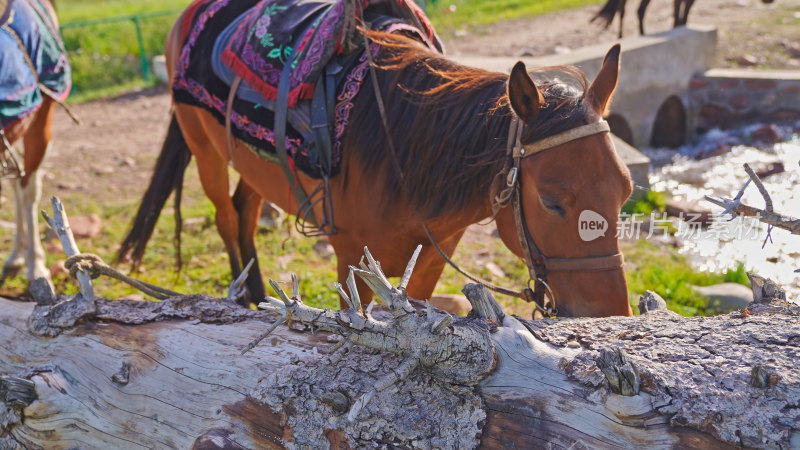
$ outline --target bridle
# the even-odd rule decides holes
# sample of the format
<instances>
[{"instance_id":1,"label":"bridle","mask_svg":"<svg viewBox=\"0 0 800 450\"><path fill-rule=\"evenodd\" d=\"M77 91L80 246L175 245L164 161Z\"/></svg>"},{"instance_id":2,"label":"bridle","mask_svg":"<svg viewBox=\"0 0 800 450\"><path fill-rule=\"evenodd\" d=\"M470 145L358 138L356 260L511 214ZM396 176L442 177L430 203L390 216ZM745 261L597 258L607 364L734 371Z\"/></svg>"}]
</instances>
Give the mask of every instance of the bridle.
<instances>
[{"instance_id":1,"label":"bridle","mask_svg":"<svg viewBox=\"0 0 800 450\"><path fill-rule=\"evenodd\" d=\"M625 264L622 253L593 257L550 258L544 255L536 244L524 219L520 177L522 159L581 138L610 131L608 124L603 120L580 126L523 146L521 140L523 126L515 116L510 125L505 165L496 178L505 178L505 188L492 198L493 217L502 209L511 203L518 238L522 249L529 275L528 287L520 291L513 290L492 284L463 270L445 254L433 237L426 225L425 229L429 239L443 258L458 272L496 292L522 299L533 304L546 318L556 316L558 312L556 295L546 280L550 272L567 271L602 271L619 269Z\"/></svg>"}]
</instances>

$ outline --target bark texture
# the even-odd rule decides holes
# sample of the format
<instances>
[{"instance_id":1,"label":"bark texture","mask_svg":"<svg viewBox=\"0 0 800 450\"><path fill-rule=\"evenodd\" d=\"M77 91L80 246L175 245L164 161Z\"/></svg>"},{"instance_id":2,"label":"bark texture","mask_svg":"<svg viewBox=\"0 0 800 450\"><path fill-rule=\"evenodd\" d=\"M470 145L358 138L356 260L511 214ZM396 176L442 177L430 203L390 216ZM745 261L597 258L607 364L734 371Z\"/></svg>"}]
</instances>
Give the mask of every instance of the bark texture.
<instances>
[{"instance_id":1,"label":"bark texture","mask_svg":"<svg viewBox=\"0 0 800 450\"><path fill-rule=\"evenodd\" d=\"M30 316L52 317L35 309L58 310L58 304L38 306L0 299L0 448L278 448L328 448L396 446L422 448L520 447L583 448L645 447L649 448L746 446L769 448L800 448L800 378L796 368L800 359L800 307L778 299L774 285L754 282L761 295L751 309L711 318L686 318L658 309L634 318L521 320L487 305L477 308L492 316L446 319L444 314L403 298L403 287L386 287L394 306L362 313L321 311L306 325L294 315L243 356L242 350L282 315L276 313L246 310L227 300L200 296L175 297L159 303L95 299L96 310L77 317L55 337L32 334L27 327ZM458 347L462 336L474 353L490 352L492 364L455 377L451 370L436 371L435 362L414 349L424 334L429 343L440 338ZM394 333L391 346L382 340L378 349L356 344L360 317L375 322L367 328ZM324 318L336 334L311 326ZM491 297L473 289L470 298L491 302ZM426 330L410 337L412 322ZM294 295L288 302L298 312L300 304ZM476 361L488 361L487 356L469 355Z\"/></svg>"}]
</instances>

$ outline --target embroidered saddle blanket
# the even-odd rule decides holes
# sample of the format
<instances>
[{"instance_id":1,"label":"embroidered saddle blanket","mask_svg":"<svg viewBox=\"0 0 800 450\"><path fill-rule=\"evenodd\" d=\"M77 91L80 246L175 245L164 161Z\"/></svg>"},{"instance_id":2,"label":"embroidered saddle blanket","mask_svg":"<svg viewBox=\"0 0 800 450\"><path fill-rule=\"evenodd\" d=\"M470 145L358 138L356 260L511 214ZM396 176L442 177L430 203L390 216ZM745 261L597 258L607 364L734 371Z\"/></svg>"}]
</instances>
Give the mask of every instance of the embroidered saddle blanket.
<instances>
[{"instance_id":1,"label":"embroidered saddle blanket","mask_svg":"<svg viewBox=\"0 0 800 450\"><path fill-rule=\"evenodd\" d=\"M293 56L289 87L289 107L293 107L299 99L312 99L316 82L325 65L333 56L348 53L360 45L356 28L356 2L361 2L360 10L367 9L370 0L261 0L240 25L223 54L223 61L240 77L247 82L265 98L271 100L276 99L278 83L285 64ZM439 42L433 28L425 15L412 0L388 0L397 3L398 16L416 20L423 28L420 34L429 42Z\"/></svg>"},{"instance_id":2,"label":"embroidered saddle blanket","mask_svg":"<svg viewBox=\"0 0 800 450\"><path fill-rule=\"evenodd\" d=\"M235 43L238 32L246 27L246 23L270 5L277 5L276 0L196 0L185 15L183 44L173 79L173 97L176 102L200 107L209 111L221 124L225 123L226 104L235 67L227 67L225 56L212 56L226 53ZM265 86L275 88L280 79L254 77L246 76L234 100L231 116L232 134L249 145L251 149L262 157L277 163L274 145L274 102L276 91L265 90ZM369 71L367 53L359 48L354 51L338 54L335 50L326 62L333 60L344 67L337 79L333 124L329 124L332 130L331 168L330 177L339 173L342 152L341 139L348 124L353 101ZM293 167L316 179L323 177L307 120L309 98L303 83L311 83L313 94L314 77L306 77L293 87L296 94L294 106L289 112L285 145ZM374 27L386 31L412 33L421 40L430 39L440 45L435 34L424 33L399 19L383 17L372 21ZM301 5L301 11L307 13L311 9L330 12L332 7L353 0L327 0L323 1L297 0L290 2L281 0L281 4L297 3ZM294 21L311 27L320 17L301 19L301 12ZM317 62L316 77L323 71L324 64ZM230 29L236 22L241 22L233 33ZM277 69L278 76L283 69L281 64ZM299 31L306 36L307 28ZM317 4L327 4L327 9ZM311 3L318 8L309 8ZM251 29L253 37L257 33ZM394 2L407 0L388 0Z\"/></svg>"},{"instance_id":3,"label":"embroidered saddle blanket","mask_svg":"<svg viewBox=\"0 0 800 450\"><path fill-rule=\"evenodd\" d=\"M57 100L62 101L68 96L71 86L71 72L66 52L57 30L54 13L49 3L38 0L0 0L0 126L6 127L15 123L37 110L42 102L42 89Z\"/></svg>"}]
</instances>

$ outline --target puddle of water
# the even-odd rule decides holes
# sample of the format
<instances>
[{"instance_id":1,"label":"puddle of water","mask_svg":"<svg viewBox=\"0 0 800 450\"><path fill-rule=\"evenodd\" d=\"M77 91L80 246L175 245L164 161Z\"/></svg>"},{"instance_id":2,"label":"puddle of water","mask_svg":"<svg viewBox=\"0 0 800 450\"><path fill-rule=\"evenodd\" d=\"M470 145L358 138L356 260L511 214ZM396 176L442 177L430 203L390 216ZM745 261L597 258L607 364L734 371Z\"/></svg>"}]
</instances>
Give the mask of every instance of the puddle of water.
<instances>
[{"instance_id":1,"label":"puddle of water","mask_svg":"<svg viewBox=\"0 0 800 450\"><path fill-rule=\"evenodd\" d=\"M785 172L766 177L762 182L772 198L775 211L794 218L800 217L800 137L789 134L786 141L766 150L740 145L732 146L730 152L702 160L695 160L688 156L676 156L670 164L655 168L650 174L651 190L668 193L677 199L693 201L711 208L715 214L721 213L723 209L704 200L704 195L733 198L748 178L743 168L746 162L757 172L775 162L782 162ZM729 222L716 218L715 223L701 233L684 237L684 245L680 250L698 270L723 272L743 261L745 269L773 279L786 289L788 298L800 303L800 273L793 272L800 268L800 236L781 229L772 229L771 238L762 249L767 233L767 225L751 219L739 219ZM750 183L741 200L747 205L763 209L765 204L755 185ZM704 144L702 140L700 145L679 149L682 155L695 155ZM713 139L722 140L733 137L717 131Z\"/></svg>"}]
</instances>

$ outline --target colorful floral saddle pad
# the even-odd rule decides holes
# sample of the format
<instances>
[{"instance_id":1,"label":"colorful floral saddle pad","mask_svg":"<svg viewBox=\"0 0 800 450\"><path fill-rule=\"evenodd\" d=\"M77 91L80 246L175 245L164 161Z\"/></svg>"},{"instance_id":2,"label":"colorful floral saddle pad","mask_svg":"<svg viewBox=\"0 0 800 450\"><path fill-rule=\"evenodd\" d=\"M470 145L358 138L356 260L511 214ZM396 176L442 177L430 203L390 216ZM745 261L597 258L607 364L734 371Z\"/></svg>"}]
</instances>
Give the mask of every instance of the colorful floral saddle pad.
<instances>
[{"instance_id":1,"label":"colorful floral saddle pad","mask_svg":"<svg viewBox=\"0 0 800 450\"><path fill-rule=\"evenodd\" d=\"M36 0L0 0L0 126L6 127L15 123L37 110L42 102L42 89L47 90L50 95L60 102L66 98L71 88L71 74L66 52L58 34L53 12L49 2Z\"/></svg>"},{"instance_id":2,"label":"colorful floral saddle pad","mask_svg":"<svg viewBox=\"0 0 800 450\"><path fill-rule=\"evenodd\" d=\"M362 43L356 29L356 15L370 6L370 0L262 0L251 11L239 27L221 59L240 77L267 99L275 100L281 74L287 61L293 55L289 87L289 107L294 106L298 100L312 98L316 82L325 66L333 56L351 52ZM441 45L427 17L412 0L387 0L395 15L410 22L417 22L423 29L419 32L425 39L436 43L441 52Z\"/></svg>"}]
</instances>

